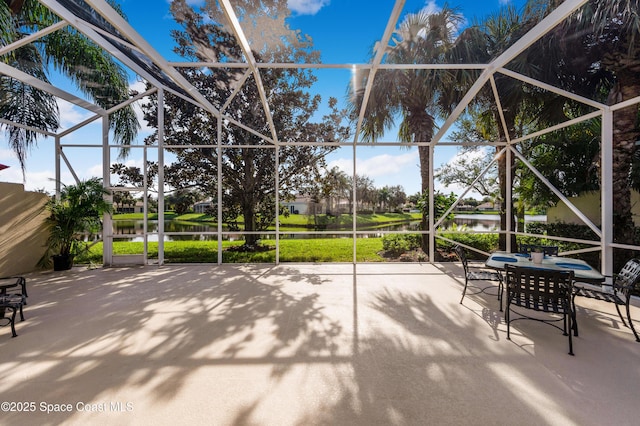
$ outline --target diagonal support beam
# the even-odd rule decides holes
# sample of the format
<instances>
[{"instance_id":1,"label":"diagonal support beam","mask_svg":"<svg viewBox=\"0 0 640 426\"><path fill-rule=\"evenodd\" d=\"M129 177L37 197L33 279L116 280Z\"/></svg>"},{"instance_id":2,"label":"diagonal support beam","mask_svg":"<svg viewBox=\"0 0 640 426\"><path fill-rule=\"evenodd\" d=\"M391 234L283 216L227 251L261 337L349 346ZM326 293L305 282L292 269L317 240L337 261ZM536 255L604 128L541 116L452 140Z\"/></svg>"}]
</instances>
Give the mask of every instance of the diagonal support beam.
<instances>
[{"instance_id":1,"label":"diagonal support beam","mask_svg":"<svg viewBox=\"0 0 640 426\"><path fill-rule=\"evenodd\" d=\"M589 0L566 0L535 26L519 40L506 50L489 64L488 68L483 71L480 76L465 95L461 101L454 109L452 113L441 127L433 139L434 143L440 141L454 123L493 74L503 67L560 23L580 7L585 4Z\"/></svg>"},{"instance_id":2,"label":"diagonal support beam","mask_svg":"<svg viewBox=\"0 0 640 426\"><path fill-rule=\"evenodd\" d=\"M0 61L0 73L8 76L38 89L42 90L67 101L75 105L100 115L106 114L106 111L102 108L96 105L58 88L26 73L10 66Z\"/></svg>"},{"instance_id":3,"label":"diagonal support beam","mask_svg":"<svg viewBox=\"0 0 640 426\"><path fill-rule=\"evenodd\" d=\"M368 76L363 97L354 137L354 144L358 142L358 138L360 134L368 102L373 86L375 75L386 53L386 48L394 31L406 0L396 0L395 4L382 37L379 43L379 47L371 64L371 69Z\"/></svg>"},{"instance_id":4,"label":"diagonal support beam","mask_svg":"<svg viewBox=\"0 0 640 426\"><path fill-rule=\"evenodd\" d=\"M89 5L129 40L147 57L179 86L211 113L216 117L220 117L219 111L194 87L174 68L168 65L167 61L143 38L132 28L130 24L103 0L84 0ZM43 4L82 32L132 70L158 87L164 87L164 85L117 49L102 35L95 31L90 24L80 19L66 9L55 0L38 0Z\"/></svg>"},{"instance_id":5,"label":"diagonal support beam","mask_svg":"<svg viewBox=\"0 0 640 426\"><path fill-rule=\"evenodd\" d=\"M265 89L256 60L248 40L232 7L229 0L219 0L223 11L230 24L244 54L257 86L261 101L272 136L273 140L278 144L278 138L272 115L270 109Z\"/></svg>"},{"instance_id":6,"label":"diagonal support beam","mask_svg":"<svg viewBox=\"0 0 640 426\"><path fill-rule=\"evenodd\" d=\"M572 203L539 171L516 149L510 146L510 149L526 167L530 169L536 176L542 182L579 218L600 238L602 238L602 233L600 229L581 211Z\"/></svg>"},{"instance_id":7,"label":"diagonal support beam","mask_svg":"<svg viewBox=\"0 0 640 426\"><path fill-rule=\"evenodd\" d=\"M28 36L22 38L11 44L1 47L0 48L0 56L1 56L18 48L26 45L67 26L69 24L65 21L61 21Z\"/></svg>"}]
</instances>

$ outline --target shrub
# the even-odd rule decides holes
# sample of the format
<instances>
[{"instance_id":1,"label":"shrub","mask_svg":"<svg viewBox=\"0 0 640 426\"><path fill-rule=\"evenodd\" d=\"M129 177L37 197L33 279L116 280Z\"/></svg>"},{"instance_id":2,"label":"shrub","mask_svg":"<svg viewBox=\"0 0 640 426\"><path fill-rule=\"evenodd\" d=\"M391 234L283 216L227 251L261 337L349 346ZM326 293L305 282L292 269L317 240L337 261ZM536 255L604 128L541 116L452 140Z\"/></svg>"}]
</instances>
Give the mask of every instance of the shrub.
<instances>
[{"instance_id":1,"label":"shrub","mask_svg":"<svg viewBox=\"0 0 640 426\"><path fill-rule=\"evenodd\" d=\"M473 247L481 251L490 252L497 250L498 244L498 233L476 233L467 229L466 225L460 226L453 224L452 226L439 234L442 236L468 246ZM438 239L437 242L438 247L447 250L451 250L454 244ZM474 254L469 253L470 258L474 258Z\"/></svg>"},{"instance_id":2,"label":"shrub","mask_svg":"<svg viewBox=\"0 0 640 426\"><path fill-rule=\"evenodd\" d=\"M390 255L398 256L409 251L417 249L421 246L421 238L419 234L389 234L383 236L382 240L383 246L383 250L387 251Z\"/></svg>"}]
</instances>

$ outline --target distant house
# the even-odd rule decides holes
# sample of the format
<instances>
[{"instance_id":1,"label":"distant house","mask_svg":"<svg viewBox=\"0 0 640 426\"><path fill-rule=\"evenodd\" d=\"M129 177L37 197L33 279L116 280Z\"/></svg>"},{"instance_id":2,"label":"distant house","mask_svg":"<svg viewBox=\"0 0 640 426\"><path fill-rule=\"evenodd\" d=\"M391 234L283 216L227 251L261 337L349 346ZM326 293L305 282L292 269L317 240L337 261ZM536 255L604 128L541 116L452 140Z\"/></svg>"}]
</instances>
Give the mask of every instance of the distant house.
<instances>
[{"instance_id":1,"label":"distant house","mask_svg":"<svg viewBox=\"0 0 640 426\"><path fill-rule=\"evenodd\" d=\"M456 206L456 211L473 211L475 208L473 206L466 204L460 204Z\"/></svg>"},{"instance_id":2,"label":"distant house","mask_svg":"<svg viewBox=\"0 0 640 426\"><path fill-rule=\"evenodd\" d=\"M494 210L496 209L495 204L491 202L486 202L481 204L480 203L477 207L477 210L483 211Z\"/></svg>"},{"instance_id":3,"label":"distant house","mask_svg":"<svg viewBox=\"0 0 640 426\"><path fill-rule=\"evenodd\" d=\"M316 203L312 201L309 197L298 197L294 200L280 203L292 214L326 214L326 207L325 203Z\"/></svg>"},{"instance_id":4,"label":"distant house","mask_svg":"<svg viewBox=\"0 0 640 426\"><path fill-rule=\"evenodd\" d=\"M138 199L134 205L129 205L125 204L123 205L117 205L116 212L117 213L144 213L144 203L139 200Z\"/></svg>"},{"instance_id":5,"label":"distant house","mask_svg":"<svg viewBox=\"0 0 640 426\"><path fill-rule=\"evenodd\" d=\"M193 209L195 213L199 213L203 214L208 212L206 211L210 211L214 208L215 204L214 204L211 200L207 201L198 202L193 205Z\"/></svg>"}]
</instances>

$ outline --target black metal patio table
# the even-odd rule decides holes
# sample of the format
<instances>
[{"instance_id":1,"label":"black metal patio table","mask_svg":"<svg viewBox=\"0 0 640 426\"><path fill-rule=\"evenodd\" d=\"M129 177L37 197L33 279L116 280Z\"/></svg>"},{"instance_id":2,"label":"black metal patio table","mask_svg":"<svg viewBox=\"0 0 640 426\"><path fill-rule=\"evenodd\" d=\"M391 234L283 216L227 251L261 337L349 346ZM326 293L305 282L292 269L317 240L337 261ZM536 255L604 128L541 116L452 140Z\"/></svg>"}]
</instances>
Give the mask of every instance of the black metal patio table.
<instances>
[{"instance_id":1,"label":"black metal patio table","mask_svg":"<svg viewBox=\"0 0 640 426\"><path fill-rule=\"evenodd\" d=\"M593 284L600 284L606 279L601 273L586 262L582 260L560 256L551 256L545 255L540 263L534 263L529 255L519 253L495 252L489 256L485 263L487 267L500 270L504 270L506 264L517 266L550 270L570 270L574 272L575 281Z\"/></svg>"}]
</instances>

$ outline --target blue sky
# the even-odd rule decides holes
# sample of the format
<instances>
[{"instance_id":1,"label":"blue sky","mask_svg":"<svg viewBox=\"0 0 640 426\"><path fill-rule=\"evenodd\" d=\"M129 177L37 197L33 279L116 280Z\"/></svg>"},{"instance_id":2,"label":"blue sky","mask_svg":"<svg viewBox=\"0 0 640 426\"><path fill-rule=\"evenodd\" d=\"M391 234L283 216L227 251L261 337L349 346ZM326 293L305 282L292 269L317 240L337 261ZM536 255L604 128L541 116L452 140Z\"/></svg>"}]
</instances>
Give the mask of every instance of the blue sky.
<instances>
[{"instance_id":1,"label":"blue sky","mask_svg":"<svg viewBox=\"0 0 640 426\"><path fill-rule=\"evenodd\" d=\"M315 49L321 51L322 63L367 63L373 45L382 35L395 2L388 0L289 0L288 4L293 13L288 22L291 28L297 28L312 37ZM358 173L372 178L378 188L387 185L402 185L408 195L418 192L420 183L417 150L397 147L359 147L356 154L358 161ZM168 30L174 25L168 11L168 0L120 0L131 25L159 52L170 60L180 60L171 51L173 43ZM27 160L27 170L25 188L29 190L43 189L53 191L54 166L53 139L40 139L37 147L32 150ZM447 2L450 7L459 7L468 23L497 11L502 6L511 3L520 8L525 0L456 0ZM318 82L312 89L322 94L325 101L331 95L343 102L350 75L348 70L317 70ZM79 177L102 176L99 149L75 149L65 151ZM9 169L0 171L0 181L23 183L23 178L17 160L7 145L4 135L0 135L0 163L10 165ZM62 143L93 143L99 139L101 125L94 123L64 139ZM85 111L61 101L60 105L63 128L69 128L89 115ZM330 165L339 167L348 173L352 172L353 148L342 148L328 158ZM403 13L414 13L423 8L436 10L444 5L444 1L407 0ZM456 148L436 148L434 163L436 167L452 159L456 153ZM67 80L52 74L53 83L69 91L75 91ZM141 150L135 150L126 162L131 165L141 165ZM72 182L71 175L63 164L63 182ZM460 188L436 186L443 192L460 192ZM140 140L148 133L149 129L142 128ZM384 141L395 141L394 131ZM205 0L190 0L192 4L202 4ZM132 77L131 85L142 86Z\"/></svg>"}]
</instances>

